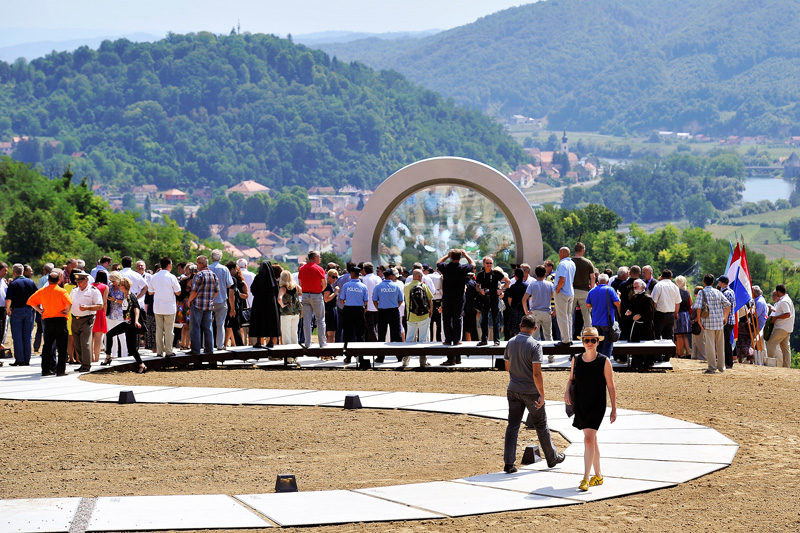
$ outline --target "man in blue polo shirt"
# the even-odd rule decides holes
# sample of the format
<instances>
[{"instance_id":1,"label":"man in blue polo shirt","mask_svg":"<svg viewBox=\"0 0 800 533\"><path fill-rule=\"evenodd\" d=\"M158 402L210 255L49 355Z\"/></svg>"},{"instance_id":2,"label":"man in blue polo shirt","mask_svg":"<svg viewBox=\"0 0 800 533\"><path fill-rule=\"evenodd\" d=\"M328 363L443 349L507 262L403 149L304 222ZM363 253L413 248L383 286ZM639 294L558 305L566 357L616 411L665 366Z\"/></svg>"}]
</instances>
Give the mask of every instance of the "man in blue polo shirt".
<instances>
[{"instance_id":1,"label":"man in blue polo shirt","mask_svg":"<svg viewBox=\"0 0 800 533\"><path fill-rule=\"evenodd\" d=\"M343 341L345 345L349 342L363 342L365 334L365 307L369 299L369 292L365 284L360 280L358 267L352 265L349 272L351 279L343 285L340 291L340 297L339 301L342 306L343 312ZM349 363L349 357L346 357L345 363Z\"/></svg>"},{"instance_id":2,"label":"man in blue polo shirt","mask_svg":"<svg viewBox=\"0 0 800 533\"><path fill-rule=\"evenodd\" d=\"M599 335L603 336L604 340L600 341L598 348L598 353L611 357L613 348L613 323L615 319L614 305L619 312L620 300L615 290L608 285L608 277L605 273L598 276L597 284L588 294L586 298L586 304L591 313L592 322L592 326L598 330Z\"/></svg>"},{"instance_id":3,"label":"man in blue polo shirt","mask_svg":"<svg viewBox=\"0 0 800 533\"><path fill-rule=\"evenodd\" d=\"M561 343L566 344L571 344L573 332L573 319L572 315L574 296L573 282L576 268L574 263L570 257L571 252L569 247L562 247L559 251L559 255L560 261L555 272L555 276L554 280L555 286L555 307L558 326L561 336Z\"/></svg>"},{"instance_id":4,"label":"man in blue polo shirt","mask_svg":"<svg viewBox=\"0 0 800 533\"><path fill-rule=\"evenodd\" d=\"M378 310L378 341L382 342L386 339L387 326L389 329L391 342L402 342L401 326L399 308L404 300L404 292L402 287L395 282L397 276L396 271L392 268L388 268L384 273L384 280L373 289L372 300Z\"/></svg>"}]
</instances>

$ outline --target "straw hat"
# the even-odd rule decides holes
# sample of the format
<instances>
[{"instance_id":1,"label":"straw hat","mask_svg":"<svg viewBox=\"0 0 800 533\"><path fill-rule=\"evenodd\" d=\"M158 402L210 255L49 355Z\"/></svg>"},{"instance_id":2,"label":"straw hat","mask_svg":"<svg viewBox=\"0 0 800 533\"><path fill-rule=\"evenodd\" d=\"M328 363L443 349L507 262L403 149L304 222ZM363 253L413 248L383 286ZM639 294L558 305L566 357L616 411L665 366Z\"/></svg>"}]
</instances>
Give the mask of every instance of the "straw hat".
<instances>
[{"instance_id":1,"label":"straw hat","mask_svg":"<svg viewBox=\"0 0 800 533\"><path fill-rule=\"evenodd\" d=\"M581 340L586 337L598 338L598 342L604 340L604 336L600 335L598 331L595 327L585 327L582 331L582 333L579 337Z\"/></svg>"}]
</instances>

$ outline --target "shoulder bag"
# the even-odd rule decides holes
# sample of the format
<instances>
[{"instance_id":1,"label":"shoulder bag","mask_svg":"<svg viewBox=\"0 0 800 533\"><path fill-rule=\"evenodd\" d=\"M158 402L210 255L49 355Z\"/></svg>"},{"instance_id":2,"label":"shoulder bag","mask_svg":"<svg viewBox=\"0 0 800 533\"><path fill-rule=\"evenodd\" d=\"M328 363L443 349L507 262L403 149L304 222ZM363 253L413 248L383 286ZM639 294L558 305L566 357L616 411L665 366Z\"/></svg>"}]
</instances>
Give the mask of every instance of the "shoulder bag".
<instances>
[{"instance_id":1,"label":"shoulder bag","mask_svg":"<svg viewBox=\"0 0 800 533\"><path fill-rule=\"evenodd\" d=\"M614 315L612 309L610 306L610 299L609 290L613 290L608 288L605 292L606 292L607 304L607 310L609 322L609 325L612 329L612 342L618 342L621 335L621 329L618 322L615 318L615 313ZM612 321L612 316L614 318Z\"/></svg>"},{"instance_id":2,"label":"shoulder bag","mask_svg":"<svg viewBox=\"0 0 800 533\"><path fill-rule=\"evenodd\" d=\"M709 306L705 289L704 289L699 292L703 295L703 302L701 307L700 316L702 318L706 318L709 316L710 312Z\"/></svg>"}]
</instances>

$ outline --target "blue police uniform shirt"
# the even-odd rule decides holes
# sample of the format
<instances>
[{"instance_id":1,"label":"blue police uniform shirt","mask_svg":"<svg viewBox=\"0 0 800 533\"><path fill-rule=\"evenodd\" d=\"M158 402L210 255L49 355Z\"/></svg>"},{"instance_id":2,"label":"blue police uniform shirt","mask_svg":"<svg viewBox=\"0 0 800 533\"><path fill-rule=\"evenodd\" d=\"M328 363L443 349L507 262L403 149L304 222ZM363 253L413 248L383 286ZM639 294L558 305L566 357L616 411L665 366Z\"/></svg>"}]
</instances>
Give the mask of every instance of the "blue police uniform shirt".
<instances>
[{"instance_id":1,"label":"blue police uniform shirt","mask_svg":"<svg viewBox=\"0 0 800 533\"><path fill-rule=\"evenodd\" d=\"M404 297L403 290L391 280L385 279L373 289L372 300L378 302L377 307L380 309L385 309L398 308L400 304L404 302Z\"/></svg>"},{"instance_id":2,"label":"blue police uniform shirt","mask_svg":"<svg viewBox=\"0 0 800 533\"><path fill-rule=\"evenodd\" d=\"M367 302L369 298L368 290L364 283L359 279L352 279L343 285L342 289L340 289L340 298L345 301L344 306L352 306L363 307Z\"/></svg>"}]
</instances>

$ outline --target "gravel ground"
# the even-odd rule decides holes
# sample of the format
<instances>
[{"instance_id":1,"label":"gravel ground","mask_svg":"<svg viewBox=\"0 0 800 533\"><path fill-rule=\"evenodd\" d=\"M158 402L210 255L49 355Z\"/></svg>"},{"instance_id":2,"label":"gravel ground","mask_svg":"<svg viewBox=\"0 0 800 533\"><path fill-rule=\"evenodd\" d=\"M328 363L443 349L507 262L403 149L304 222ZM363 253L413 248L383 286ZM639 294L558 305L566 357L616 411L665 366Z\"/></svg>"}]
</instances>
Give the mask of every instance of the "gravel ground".
<instances>
[{"instance_id":1,"label":"gravel ground","mask_svg":"<svg viewBox=\"0 0 800 533\"><path fill-rule=\"evenodd\" d=\"M113 404L0 401L0 447L0 498L77 496L272 492L277 473L295 473L301 491L375 486L448 479L501 469L504 422L465 416L374 410L347 411L335 408ZM539 531L718 531L799 531L800 507L795 502L800 471L800 426L796 410L800 402L800 371L739 365L724 375L702 375L703 366L695 361L673 360L674 372L616 374L619 407L654 412L713 427L742 446L731 467L674 488L571 507L431 521L344 525L320 528L331 532L440 531L445 532L535 529ZM151 372L147 374L95 374L83 378L95 382L145 385L419 391L504 395L507 376L499 371L430 373L382 371L259 370L253 369ZM566 372L545 372L545 395L548 400L562 400ZM535 442L535 431L522 431L519 447ZM567 443L558 436L555 444L561 450Z\"/></svg>"}]
</instances>

